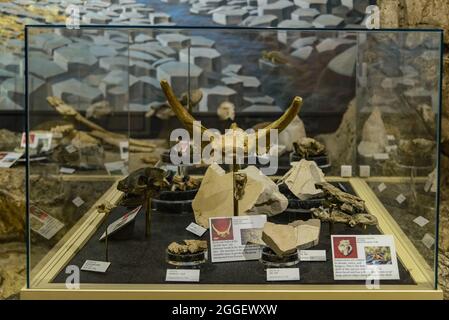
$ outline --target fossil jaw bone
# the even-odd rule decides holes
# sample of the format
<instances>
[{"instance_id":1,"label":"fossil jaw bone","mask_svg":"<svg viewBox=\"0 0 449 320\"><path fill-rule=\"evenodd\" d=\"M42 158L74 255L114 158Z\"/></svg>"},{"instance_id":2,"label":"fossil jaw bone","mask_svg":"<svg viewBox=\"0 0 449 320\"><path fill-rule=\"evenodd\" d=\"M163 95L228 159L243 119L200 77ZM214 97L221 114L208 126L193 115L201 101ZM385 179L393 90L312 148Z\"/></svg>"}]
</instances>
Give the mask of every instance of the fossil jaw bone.
<instances>
[{"instance_id":1,"label":"fossil jaw bone","mask_svg":"<svg viewBox=\"0 0 449 320\"><path fill-rule=\"evenodd\" d=\"M196 120L183 106L178 100L167 80L162 80L160 84L170 106L173 110L175 114L189 132L191 134L193 134ZM276 120L262 129L267 141L269 141L270 130L278 130L279 133L286 128L299 112L303 103L302 97L296 96L289 107L280 118ZM248 151L248 134L234 124L231 127L233 135L243 135L245 143L244 144L245 151ZM222 150L225 143L222 141L218 142L217 140L224 140L223 134L220 139L213 138L212 143L217 143ZM197 129L200 129L202 135L208 129L202 125ZM259 135L255 136L259 138Z\"/></svg>"}]
</instances>

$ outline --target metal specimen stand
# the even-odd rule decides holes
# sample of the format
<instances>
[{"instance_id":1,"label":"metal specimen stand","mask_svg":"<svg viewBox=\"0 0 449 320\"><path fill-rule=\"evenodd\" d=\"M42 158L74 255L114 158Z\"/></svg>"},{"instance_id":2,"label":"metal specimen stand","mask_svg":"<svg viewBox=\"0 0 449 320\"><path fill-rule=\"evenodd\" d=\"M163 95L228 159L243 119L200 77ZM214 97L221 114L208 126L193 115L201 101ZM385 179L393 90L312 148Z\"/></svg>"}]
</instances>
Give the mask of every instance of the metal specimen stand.
<instances>
[{"instance_id":1,"label":"metal specimen stand","mask_svg":"<svg viewBox=\"0 0 449 320\"><path fill-rule=\"evenodd\" d=\"M108 233L108 226L106 227L105 236L105 261L108 262L109 262L108 255L109 246L108 239L109 234Z\"/></svg>"},{"instance_id":2,"label":"metal specimen stand","mask_svg":"<svg viewBox=\"0 0 449 320\"><path fill-rule=\"evenodd\" d=\"M151 226L151 209L152 211L151 203L152 193L151 191L147 191L145 194L144 204L145 216L145 234L146 238L149 238Z\"/></svg>"}]
</instances>

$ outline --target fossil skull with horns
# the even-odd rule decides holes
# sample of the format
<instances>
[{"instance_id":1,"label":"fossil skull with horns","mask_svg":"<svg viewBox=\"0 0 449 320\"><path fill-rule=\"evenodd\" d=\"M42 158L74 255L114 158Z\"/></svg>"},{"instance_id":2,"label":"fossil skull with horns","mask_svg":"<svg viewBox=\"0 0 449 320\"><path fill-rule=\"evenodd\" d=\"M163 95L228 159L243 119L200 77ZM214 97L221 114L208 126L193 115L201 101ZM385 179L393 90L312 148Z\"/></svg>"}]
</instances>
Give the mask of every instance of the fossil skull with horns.
<instances>
[{"instance_id":1,"label":"fossil skull with horns","mask_svg":"<svg viewBox=\"0 0 449 320\"><path fill-rule=\"evenodd\" d=\"M195 119L181 103L177 99L170 85L166 80L162 80L160 83L168 103L173 110L175 114L191 135L196 130L200 130L202 135L208 137L207 141L210 142L214 150L222 150L223 154L228 148L230 144L235 153L237 148L242 148L243 153L247 155L249 150L255 150L258 139L265 139L267 145L269 145L270 133L271 130L278 130L279 133L286 128L299 112L302 105L302 98L297 96L293 100L290 106L281 117L265 127L253 133L249 133L238 127L236 123L233 123L230 128L232 130L226 130L226 134L218 134L212 130L209 130L198 122Z\"/></svg>"}]
</instances>

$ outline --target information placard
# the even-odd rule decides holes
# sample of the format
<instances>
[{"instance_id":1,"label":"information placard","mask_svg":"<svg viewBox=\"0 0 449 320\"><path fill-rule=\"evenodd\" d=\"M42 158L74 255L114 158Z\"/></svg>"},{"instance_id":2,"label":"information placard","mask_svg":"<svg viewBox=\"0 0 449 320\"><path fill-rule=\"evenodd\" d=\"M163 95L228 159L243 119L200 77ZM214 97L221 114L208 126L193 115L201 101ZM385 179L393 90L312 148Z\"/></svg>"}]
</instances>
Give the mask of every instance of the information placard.
<instances>
[{"instance_id":1,"label":"information placard","mask_svg":"<svg viewBox=\"0 0 449 320\"><path fill-rule=\"evenodd\" d=\"M337 280L364 280L368 279L375 280L388 280L399 279L399 275L397 259L393 235L331 235L334 279Z\"/></svg>"},{"instance_id":2,"label":"information placard","mask_svg":"<svg viewBox=\"0 0 449 320\"><path fill-rule=\"evenodd\" d=\"M267 220L266 215L252 215L250 216L224 217L209 218L211 251L211 258L212 262L221 262L236 261L255 260L259 259L261 255L261 239L263 227Z\"/></svg>"}]
</instances>

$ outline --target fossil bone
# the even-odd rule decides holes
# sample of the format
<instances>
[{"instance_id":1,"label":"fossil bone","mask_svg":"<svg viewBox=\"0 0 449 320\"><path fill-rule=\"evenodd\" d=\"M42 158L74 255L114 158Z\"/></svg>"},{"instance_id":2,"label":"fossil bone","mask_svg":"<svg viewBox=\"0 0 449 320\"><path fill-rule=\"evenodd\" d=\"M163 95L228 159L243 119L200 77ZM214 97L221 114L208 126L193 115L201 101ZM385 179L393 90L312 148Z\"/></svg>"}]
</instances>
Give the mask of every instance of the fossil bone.
<instances>
[{"instance_id":1,"label":"fossil bone","mask_svg":"<svg viewBox=\"0 0 449 320\"><path fill-rule=\"evenodd\" d=\"M206 132L210 133L209 140L211 142L214 150L226 150L226 141L233 141L234 151L236 153L236 145L243 146L244 152L248 153L248 150L255 150L255 145L252 145L257 142L258 135L255 134L252 138L244 131L235 124L231 125L231 130L228 130L227 134L218 136L211 133L202 125L197 127L194 122L196 122L195 118L185 109L180 101L176 97L171 87L167 81L161 80L160 84L169 104L175 113L177 117L183 124L188 131L193 134L194 130L200 130L202 135ZM263 128L265 137L269 138L270 130L278 130L279 133L286 128L299 112L303 102L302 98L297 96L293 100L290 106L280 118ZM230 140L229 136L233 136Z\"/></svg>"},{"instance_id":2,"label":"fossil bone","mask_svg":"<svg viewBox=\"0 0 449 320\"><path fill-rule=\"evenodd\" d=\"M148 148L144 151L153 150L155 146L154 144L126 137L126 136L110 132L105 129L82 116L75 108L65 103L59 98L52 96L46 98L48 102L58 113L60 113L62 116L72 118L94 131L100 132L104 134L103 137L109 135L110 139L119 140L125 140L129 141L130 151L132 146L137 147L141 147ZM104 140L105 143L108 143L109 139L108 141Z\"/></svg>"}]
</instances>

